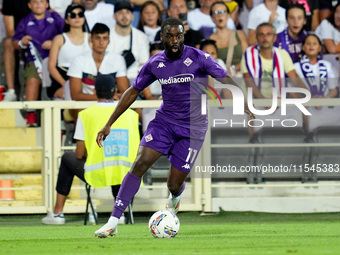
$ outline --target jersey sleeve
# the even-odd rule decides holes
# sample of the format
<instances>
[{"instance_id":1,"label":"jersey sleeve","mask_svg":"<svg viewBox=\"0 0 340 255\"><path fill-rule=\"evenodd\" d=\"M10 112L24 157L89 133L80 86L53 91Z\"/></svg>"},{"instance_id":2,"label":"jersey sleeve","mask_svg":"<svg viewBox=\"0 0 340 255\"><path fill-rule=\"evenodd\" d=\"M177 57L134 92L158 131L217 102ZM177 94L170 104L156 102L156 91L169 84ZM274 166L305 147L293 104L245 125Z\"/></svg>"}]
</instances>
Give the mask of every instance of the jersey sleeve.
<instances>
[{"instance_id":1,"label":"jersey sleeve","mask_svg":"<svg viewBox=\"0 0 340 255\"><path fill-rule=\"evenodd\" d=\"M52 12L52 15L56 22L56 25L58 33L59 34L63 33L64 25L64 20L58 13L54 12Z\"/></svg>"},{"instance_id":2,"label":"jersey sleeve","mask_svg":"<svg viewBox=\"0 0 340 255\"><path fill-rule=\"evenodd\" d=\"M145 88L149 86L150 84L156 80L156 77L152 74L151 69L151 62L153 58L152 58L150 59L149 59L145 65L144 65L139 73L133 83L133 88L137 90L137 91L141 91Z\"/></svg>"},{"instance_id":3,"label":"jersey sleeve","mask_svg":"<svg viewBox=\"0 0 340 255\"><path fill-rule=\"evenodd\" d=\"M223 78L228 74L225 69L218 64L208 53L200 52L200 57L203 68L203 71L215 78Z\"/></svg>"},{"instance_id":4,"label":"jersey sleeve","mask_svg":"<svg viewBox=\"0 0 340 255\"><path fill-rule=\"evenodd\" d=\"M26 34L26 20L25 18L21 20L18 25L16 29L15 28L15 33L13 37L12 36L12 41L14 41L21 40Z\"/></svg>"}]
</instances>

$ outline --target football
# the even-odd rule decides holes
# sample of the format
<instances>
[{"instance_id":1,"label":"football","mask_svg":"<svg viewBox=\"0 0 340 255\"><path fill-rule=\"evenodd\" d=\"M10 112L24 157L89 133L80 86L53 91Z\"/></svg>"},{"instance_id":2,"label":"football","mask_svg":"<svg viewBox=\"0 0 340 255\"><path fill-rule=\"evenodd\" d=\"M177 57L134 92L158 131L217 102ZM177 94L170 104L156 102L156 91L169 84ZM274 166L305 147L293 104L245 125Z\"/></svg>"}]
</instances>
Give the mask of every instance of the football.
<instances>
[{"instance_id":1,"label":"football","mask_svg":"<svg viewBox=\"0 0 340 255\"><path fill-rule=\"evenodd\" d=\"M180 227L180 223L178 217L170 212L166 210L162 210L154 213L151 217L149 221L149 229L152 235L156 238L173 238L178 234Z\"/></svg>"}]
</instances>

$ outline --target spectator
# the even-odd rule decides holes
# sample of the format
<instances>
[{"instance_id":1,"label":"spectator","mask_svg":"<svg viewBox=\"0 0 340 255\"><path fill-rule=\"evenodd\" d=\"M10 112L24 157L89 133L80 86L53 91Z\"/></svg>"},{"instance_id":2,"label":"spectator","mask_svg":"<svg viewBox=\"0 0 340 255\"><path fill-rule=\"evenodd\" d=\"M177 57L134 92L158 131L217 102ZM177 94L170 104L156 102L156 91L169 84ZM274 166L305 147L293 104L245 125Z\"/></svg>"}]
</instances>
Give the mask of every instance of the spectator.
<instances>
[{"instance_id":1,"label":"spectator","mask_svg":"<svg viewBox=\"0 0 340 255\"><path fill-rule=\"evenodd\" d=\"M149 0L132 0L128 1L124 0L126 2L130 2L133 8L133 10L132 12L134 16L134 18L131 24L134 27L138 27L138 23L140 18L140 9L143 4L148 1L151 1ZM165 5L165 0L150 0L156 3L162 14L165 13L166 8Z\"/></svg>"},{"instance_id":2,"label":"spectator","mask_svg":"<svg viewBox=\"0 0 340 255\"><path fill-rule=\"evenodd\" d=\"M39 90L42 78L42 60L48 57L49 52L52 43L52 39L58 34L62 33L64 25L64 20L57 13L47 11L48 5L47 0L30 0L28 3L29 8L31 9L32 13L27 16L20 21L13 37L13 44L16 49L21 49L26 56L25 71L26 93L26 100L30 101L39 100ZM26 125L30 127L37 126L37 118L35 110L31 110L27 112L26 119Z\"/></svg>"},{"instance_id":3,"label":"spectator","mask_svg":"<svg viewBox=\"0 0 340 255\"><path fill-rule=\"evenodd\" d=\"M14 101L18 98L15 92L15 87L18 87L17 92L20 86L18 77L19 61L19 56L18 51L16 51L12 43L12 37L14 36L15 30L21 19L28 15L31 11L27 4L27 0L15 0L17 1L9 0L3 0L2 12L4 16L4 20L6 33L6 37L4 40L4 50L3 54L4 70L6 78L7 90L5 94L4 101Z\"/></svg>"},{"instance_id":4,"label":"spectator","mask_svg":"<svg viewBox=\"0 0 340 255\"><path fill-rule=\"evenodd\" d=\"M157 80L156 80L149 86L150 92L152 95L152 97L157 98L161 97L162 93L162 87L159 81ZM152 57L156 54L164 50L164 47L162 42L158 41L156 42L151 43L150 48L150 57Z\"/></svg>"},{"instance_id":5,"label":"spectator","mask_svg":"<svg viewBox=\"0 0 340 255\"><path fill-rule=\"evenodd\" d=\"M227 70L227 68L224 61L219 58L218 59L217 53L218 49L214 40L208 39L204 39L206 40L202 40L200 44L200 50L201 50L207 53L221 66L226 70ZM232 98L232 94L231 94L230 90L226 89L215 88L215 89L219 95L223 98ZM213 88L215 84L220 84L220 82L216 80L215 80L211 77L209 77L209 86L210 84ZM217 97L216 95L215 98Z\"/></svg>"},{"instance_id":6,"label":"spectator","mask_svg":"<svg viewBox=\"0 0 340 255\"><path fill-rule=\"evenodd\" d=\"M92 45L92 51L86 52L73 60L67 74L70 78L70 85L71 95L73 100L96 100L96 96L94 92L94 88L95 80L98 74L111 74L116 80L118 91L121 93L125 91L128 87L128 81L126 77L126 70L124 60L122 57L114 53L110 53L106 51L108 45L110 41L110 30L105 24L97 23L92 29L90 37L90 42Z\"/></svg>"},{"instance_id":7,"label":"spectator","mask_svg":"<svg viewBox=\"0 0 340 255\"><path fill-rule=\"evenodd\" d=\"M320 12L319 19L321 23L324 19L327 19L331 17L333 7L340 2L339 0L319 0L319 8Z\"/></svg>"},{"instance_id":8,"label":"spectator","mask_svg":"<svg viewBox=\"0 0 340 255\"><path fill-rule=\"evenodd\" d=\"M237 1L229 0L223 0L223 2L227 7L229 11L230 15L230 16L236 25L237 27L238 25L239 10L239 6Z\"/></svg>"},{"instance_id":9,"label":"spectator","mask_svg":"<svg viewBox=\"0 0 340 255\"><path fill-rule=\"evenodd\" d=\"M146 63L149 58L149 41L147 37L144 33L130 25L134 17L132 13L132 7L130 3L126 2L120 2L116 4L115 9L114 17L116 21L116 25L110 30L110 45L108 46L108 50L117 54L124 54L126 62L127 76L131 84L136 77L141 67Z\"/></svg>"},{"instance_id":10,"label":"spectator","mask_svg":"<svg viewBox=\"0 0 340 255\"><path fill-rule=\"evenodd\" d=\"M293 62L299 61L303 39L307 36L307 31L303 29L304 25L306 22L306 15L304 7L302 5L295 3L288 5L286 12L286 18L288 26L285 30L278 34L274 46L287 51L291 57Z\"/></svg>"},{"instance_id":11,"label":"spectator","mask_svg":"<svg viewBox=\"0 0 340 255\"><path fill-rule=\"evenodd\" d=\"M50 11L54 11L58 13L61 17L64 17L65 15L65 11L69 5L76 1L68 0L49 0ZM80 0L78 0L78 4L80 4Z\"/></svg>"},{"instance_id":12,"label":"spectator","mask_svg":"<svg viewBox=\"0 0 340 255\"><path fill-rule=\"evenodd\" d=\"M319 18L319 0L280 0L280 6L286 9L287 9L290 4L296 3L300 4L304 7L306 16L306 20L305 29L308 31L314 31L320 23Z\"/></svg>"},{"instance_id":13,"label":"spectator","mask_svg":"<svg viewBox=\"0 0 340 255\"><path fill-rule=\"evenodd\" d=\"M96 136L94 130L99 130L115 108L116 104L114 103L113 98L115 91L115 83L114 78L110 75L101 75L97 77L95 85L96 95L98 103L85 110L81 111L78 118L74 139L76 139L76 152L66 152L63 156L61 162L56 186L57 196L56 203L52 212L48 212L47 216L42 219L42 224L55 225L61 225L65 224L65 220L63 211L66 199L71 189L74 176L96 187L111 186L113 196L117 197L118 192L123 179L129 168L136 156L139 142L140 141L138 127L138 116L133 110L129 109L120 117L119 121L111 127L111 132L119 137L124 137L127 133L128 137L119 139L108 141L106 146L114 146L128 148L128 151L119 149L116 154L103 153L96 143Z\"/></svg>"},{"instance_id":14,"label":"spectator","mask_svg":"<svg viewBox=\"0 0 340 255\"><path fill-rule=\"evenodd\" d=\"M141 6L140 11L140 15L139 22L137 28L143 32L147 35L150 42L153 42L158 31L160 31L160 26L162 22L162 15L160 10L158 6L155 2L151 1L147 1Z\"/></svg>"},{"instance_id":15,"label":"spectator","mask_svg":"<svg viewBox=\"0 0 340 255\"><path fill-rule=\"evenodd\" d=\"M162 98L162 87L161 83L157 80L156 80L150 84L150 86L144 89L143 92L145 99L157 100ZM154 119L157 109L158 108L144 108L140 110L138 109L141 113L140 115L142 116L141 120L142 124L142 129L143 133L145 132L146 128L151 120ZM164 50L164 46L162 42L161 41L157 41L150 44L150 58L152 57L158 53L163 51Z\"/></svg>"},{"instance_id":16,"label":"spectator","mask_svg":"<svg viewBox=\"0 0 340 255\"><path fill-rule=\"evenodd\" d=\"M274 94L273 95L274 87L278 97L280 95L281 89L285 84L284 79L286 74L290 78L296 87L306 88L305 86L298 77L295 70L291 59L287 51L274 47L273 45L276 39L275 27L269 23L261 23L256 30L256 38L258 41L259 45L248 47L241 61L241 71L245 80L247 87L252 88L253 96L255 98L272 98Z\"/></svg>"},{"instance_id":17,"label":"spectator","mask_svg":"<svg viewBox=\"0 0 340 255\"><path fill-rule=\"evenodd\" d=\"M306 86L310 91L313 98L332 98L337 97L338 93L338 78L334 73L330 62L326 61L321 58L322 54L322 43L320 39L314 34L309 34L303 41L302 51L303 55L300 61L294 64L295 69L298 75L306 85ZM316 106L309 109L312 113L314 119L324 115L328 116L329 112L329 108L327 107ZM310 127L309 118L304 115L303 118L304 123L304 127L307 132L312 130L315 128ZM328 119L325 124L324 120L322 123L327 126L327 121L333 121ZM314 177L316 180L316 172L315 174L311 174L312 178ZM308 173L304 173L304 178L307 178ZM310 126L314 126L313 124Z\"/></svg>"},{"instance_id":18,"label":"spectator","mask_svg":"<svg viewBox=\"0 0 340 255\"><path fill-rule=\"evenodd\" d=\"M264 0L264 3L258 5L251 10L249 14L248 25L248 45L252 45L256 44L256 35L255 31L259 24L266 22L271 23L275 27L276 33L282 32L287 26L285 15L285 9L279 6L278 3L279 0Z\"/></svg>"},{"instance_id":19,"label":"spectator","mask_svg":"<svg viewBox=\"0 0 340 255\"><path fill-rule=\"evenodd\" d=\"M236 1L238 2L240 10L239 11L239 26L242 27L243 31L248 35L248 20L249 12L250 12L252 8L256 7L258 5L263 3L263 0L240 0Z\"/></svg>"},{"instance_id":20,"label":"spectator","mask_svg":"<svg viewBox=\"0 0 340 255\"><path fill-rule=\"evenodd\" d=\"M210 16L210 11L212 4L216 2L218 0L202 0L200 3L200 8L197 8L188 12L188 24L191 29L202 32L204 36L204 38L208 38L214 31L216 29L216 25L212 19L211 14ZM235 25L232 19L230 17L227 21L227 28L233 30L235 29Z\"/></svg>"},{"instance_id":21,"label":"spectator","mask_svg":"<svg viewBox=\"0 0 340 255\"><path fill-rule=\"evenodd\" d=\"M201 40L204 39L203 35L200 31L196 31L190 28L190 26L187 21L186 16L188 12L188 8L185 0L169 0L169 6L167 11L168 17L173 17L179 19L180 13L181 15L181 21L183 22L185 31L184 32L184 44L190 46L198 48ZM160 40L160 31L156 36L156 40Z\"/></svg>"},{"instance_id":22,"label":"spectator","mask_svg":"<svg viewBox=\"0 0 340 255\"><path fill-rule=\"evenodd\" d=\"M226 62L227 68L230 69L233 65L236 72L240 72L240 63L242 58L243 52L248 48L247 40L246 36L242 30L238 30L235 32L234 30L230 30L226 28L226 23L229 18L229 14L227 6L221 2L215 2L211 7L211 15L213 20L216 25L217 29L215 33L210 36L210 39L216 41L217 51L217 56L221 59ZM228 54L230 54L229 59Z\"/></svg>"},{"instance_id":23,"label":"spectator","mask_svg":"<svg viewBox=\"0 0 340 255\"><path fill-rule=\"evenodd\" d=\"M114 8L115 7L111 4L107 4L107 3L96 0L81 0L81 5L83 5L85 9L86 27L86 31L91 31L93 27L96 23L102 23L106 25L110 28L114 27L115 23L114 19L113 19L112 15Z\"/></svg>"},{"instance_id":24,"label":"spectator","mask_svg":"<svg viewBox=\"0 0 340 255\"><path fill-rule=\"evenodd\" d=\"M211 39L204 39L206 40L202 40L200 44L200 50L201 50L207 53L221 66L226 70L225 60L224 62L222 59L218 58L218 53L217 55L218 49L216 45L216 41L215 41Z\"/></svg>"},{"instance_id":25,"label":"spectator","mask_svg":"<svg viewBox=\"0 0 340 255\"><path fill-rule=\"evenodd\" d=\"M49 71L52 78L52 82L51 86L47 88L47 95L51 98L57 98L64 99L64 86L66 81L69 80L67 73L73 59L79 55L91 50L89 43L89 36L87 32L84 32L85 28L85 21L84 12L85 10L83 6L76 4L72 4L67 7L65 14L65 20L64 33L56 36L53 40L49 56Z\"/></svg>"},{"instance_id":26,"label":"spectator","mask_svg":"<svg viewBox=\"0 0 340 255\"><path fill-rule=\"evenodd\" d=\"M328 53L339 53L340 51L340 3L339 3L333 8L332 13L332 14L329 19L324 19L318 27L315 32L318 36L323 42Z\"/></svg>"},{"instance_id":27,"label":"spectator","mask_svg":"<svg viewBox=\"0 0 340 255\"><path fill-rule=\"evenodd\" d=\"M294 64L295 69L298 75L304 82L314 98L333 98L337 96L337 78L332 69L331 63L321 58L322 50L322 43L318 36L314 34L308 34L304 39L302 45L302 51L303 55L300 61Z\"/></svg>"}]
</instances>

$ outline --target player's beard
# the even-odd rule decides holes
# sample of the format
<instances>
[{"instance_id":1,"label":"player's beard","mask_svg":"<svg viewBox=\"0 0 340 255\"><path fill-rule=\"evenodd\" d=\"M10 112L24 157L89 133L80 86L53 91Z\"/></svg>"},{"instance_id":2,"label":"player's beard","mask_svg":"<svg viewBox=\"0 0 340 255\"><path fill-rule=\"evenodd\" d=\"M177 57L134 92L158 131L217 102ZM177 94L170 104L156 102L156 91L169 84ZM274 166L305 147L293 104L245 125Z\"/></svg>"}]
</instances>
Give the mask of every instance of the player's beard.
<instances>
[{"instance_id":1,"label":"player's beard","mask_svg":"<svg viewBox=\"0 0 340 255\"><path fill-rule=\"evenodd\" d=\"M181 57L183 51L184 45L185 44L181 43L178 45L170 46L168 43L164 42L164 46L166 55L169 59L174 60L175 60ZM174 48L179 49L175 52L173 52L172 49Z\"/></svg>"}]
</instances>

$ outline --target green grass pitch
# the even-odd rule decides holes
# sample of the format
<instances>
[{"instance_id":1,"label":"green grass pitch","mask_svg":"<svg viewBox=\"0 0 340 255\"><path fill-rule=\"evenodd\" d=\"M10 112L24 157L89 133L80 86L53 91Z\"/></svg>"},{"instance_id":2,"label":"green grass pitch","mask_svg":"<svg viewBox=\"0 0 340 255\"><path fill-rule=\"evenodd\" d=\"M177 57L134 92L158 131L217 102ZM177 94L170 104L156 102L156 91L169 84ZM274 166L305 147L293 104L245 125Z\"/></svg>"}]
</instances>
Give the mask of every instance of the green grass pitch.
<instances>
[{"instance_id":1,"label":"green grass pitch","mask_svg":"<svg viewBox=\"0 0 340 255\"><path fill-rule=\"evenodd\" d=\"M45 226L40 223L42 215L10 216L0 216L0 254L6 255L15 254L94 254L102 255L107 254L173 254L179 255L184 254L257 254L261 255L270 254L278 255L283 254L340 254L340 213L314 214L276 214L245 212L221 212L215 215L201 216L197 212L179 213L181 224L180 232L175 239L154 239L148 231L148 222L150 214L137 214L135 225L120 225L118 235L104 239L94 239L94 231L104 223L109 216L100 214L100 226L83 225L83 215L66 215L67 224L63 226Z\"/></svg>"}]
</instances>

